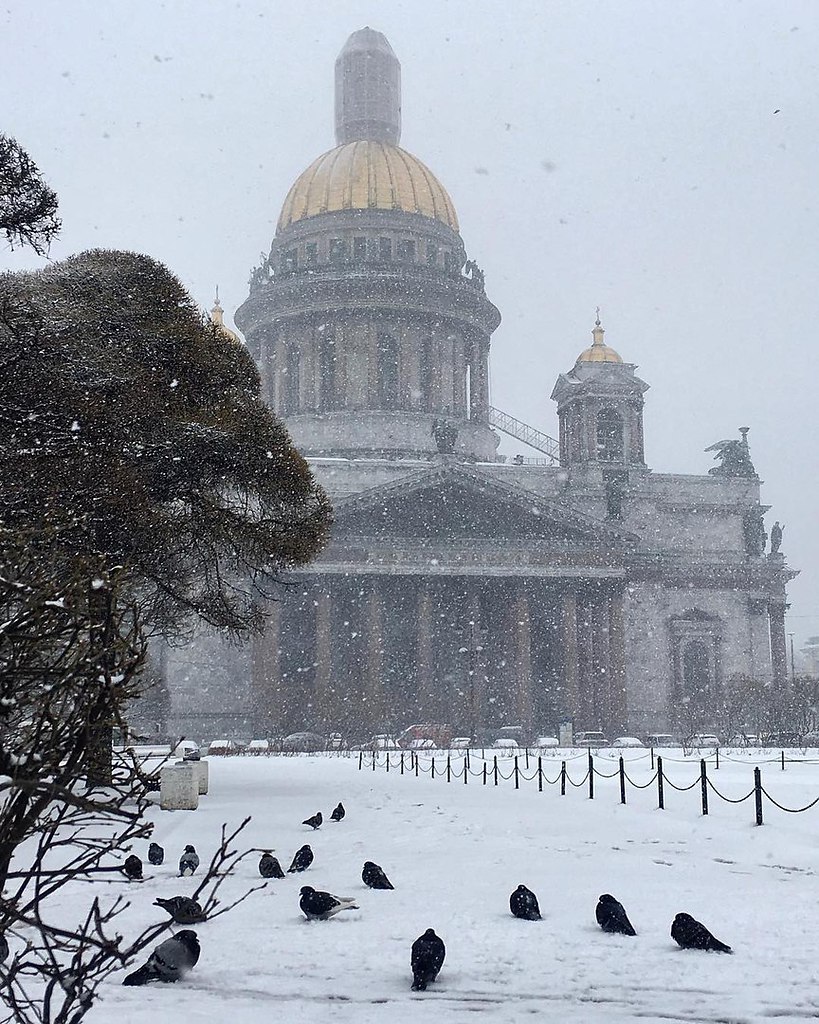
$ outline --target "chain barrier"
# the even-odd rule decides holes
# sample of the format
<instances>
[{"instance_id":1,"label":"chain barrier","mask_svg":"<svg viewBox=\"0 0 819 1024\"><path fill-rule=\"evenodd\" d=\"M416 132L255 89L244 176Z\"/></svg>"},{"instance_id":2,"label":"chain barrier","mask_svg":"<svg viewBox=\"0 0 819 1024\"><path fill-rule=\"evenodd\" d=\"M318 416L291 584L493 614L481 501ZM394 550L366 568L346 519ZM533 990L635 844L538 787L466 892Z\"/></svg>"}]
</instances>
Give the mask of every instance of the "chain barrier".
<instances>
[{"instance_id":1,"label":"chain barrier","mask_svg":"<svg viewBox=\"0 0 819 1024\"><path fill-rule=\"evenodd\" d=\"M709 778L706 777L706 782L708 786L715 795L725 802L733 804L740 804L747 800L755 794L756 790L754 789L750 790L744 797L737 799L730 798L718 791Z\"/></svg>"},{"instance_id":2,"label":"chain barrier","mask_svg":"<svg viewBox=\"0 0 819 1024\"><path fill-rule=\"evenodd\" d=\"M767 798L770 802L780 810L787 813L801 813L810 809L819 803L819 797L816 798L808 804L799 808L789 808L782 805L775 800L767 791L764 787L760 790Z\"/></svg>"},{"instance_id":3,"label":"chain barrier","mask_svg":"<svg viewBox=\"0 0 819 1024\"><path fill-rule=\"evenodd\" d=\"M782 812L793 814L806 812L819 804L819 796L802 807L790 808L779 803L762 785L760 766L754 767L754 787L741 798L730 798L716 788L707 774L707 763L705 758L700 759L700 774L687 786L676 785L663 772L663 757L657 757L657 768L645 783L637 783L625 770L626 761L621 756L618 770L610 774L595 769L592 752L582 755L588 758L589 767L581 780L575 781L567 772L565 759L557 777L551 780L543 771L541 755L537 757L537 767L530 775L521 770L516 755L508 775L500 769L497 756L493 756L491 764L484 758L479 769L473 770L467 752L453 768L451 755L447 755L443 762L432 757L425 768L416 752L410 750L408 767L402 752L398 761L392 762L390 752L386 750L383 763L377 752L373 750L371 763L365 764L363 751L359 753L358 768L376 770L383 767L385 771L400 771L401 775L414 772L416 777L421 773L428 774L433 778L445 776L448 782L461 779L467 784L469 775L481 778L484 786L491 782L496 787L499 781L515 780L515 789L519 788L521 779L526 782L537 781L540 792L544 783L551 786L560 783L561 795L565 795L565 782L578 789L589 783L589 798L594 799L594 777L607 780L620 776L620 802L626 804L626 782L634 789L645 790L657 783L659 808L664 810L663 789L665 783L677 792L688 792L700 784L702 793L702 814L709 814L707 795L709 790L723 802L736 805L755 797L755 818L757 826L763 824L763 796ZM784 763L784 752L780 760Z\"/></svg>"}]
</instances>

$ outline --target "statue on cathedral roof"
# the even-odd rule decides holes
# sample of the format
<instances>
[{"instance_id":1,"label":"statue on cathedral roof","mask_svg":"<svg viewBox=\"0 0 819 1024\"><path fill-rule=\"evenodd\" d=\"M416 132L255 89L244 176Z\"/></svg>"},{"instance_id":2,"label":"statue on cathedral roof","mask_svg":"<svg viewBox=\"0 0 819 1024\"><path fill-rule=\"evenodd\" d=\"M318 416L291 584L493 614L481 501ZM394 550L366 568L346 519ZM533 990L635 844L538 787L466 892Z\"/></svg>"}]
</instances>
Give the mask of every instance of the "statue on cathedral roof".
<instances>
[{"instance_id":1,"label":"statue on cathedral roof","mask_svg":"<svg viewBox=\"0 0 819 1024\"><path fill-rule=\"evenodd\" d=\"M747 435L749 428L740 427L741 439L732 439L719 441L705 449L706 453L714 450L717 454L713 458L720 460L718 465L709 470L710 475L730 477L756 477L756 472L750 457Z\"/></svg>"}]
</instances>

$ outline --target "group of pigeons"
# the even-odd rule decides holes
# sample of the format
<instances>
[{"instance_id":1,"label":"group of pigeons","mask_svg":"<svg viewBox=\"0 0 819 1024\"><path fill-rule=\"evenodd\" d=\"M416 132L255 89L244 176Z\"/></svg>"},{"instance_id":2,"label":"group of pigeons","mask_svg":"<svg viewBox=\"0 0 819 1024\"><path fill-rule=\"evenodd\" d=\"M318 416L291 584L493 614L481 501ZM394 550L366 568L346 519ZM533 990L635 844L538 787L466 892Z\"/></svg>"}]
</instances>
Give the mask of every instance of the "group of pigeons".
<instances>
[{"instance_id":1,"label":"group of pigeons","mask_svg":"<svg viewBox=\"0 0 819 1024\"><path fill-rule=\"evenodd\" d=\"M180 979L197 963L201 951L196 932L186 928L157 945L144 965L124 979L123 985L141 985L153 982L174 982ZM412 990L422 991L437 978L443 964L446 952L443 940L430 928L415 940L411 948ZM731 953L731 947L717 939L704 925L686 913L677 913L671 927L671 936L681 948ZM325 921L346 910L360 909L354 898L340 897L305 884L301 887L299 905L308 921ZM637 934L622 904L610 894L602 894L596 908L596 920L604 932L633 936ZM204 922L207 918L200 904L189 896L177 896L167 899L157 898L154 904L165 910L176 924L191 925ZM537 895L521 883L509 897L511 915L523 920L541 920ZM371 889L390 890L395 889L381 866L371 861L365 861L362 872L362 882ZM270 851L264 851L259 862L259 874L266 879L287 877L279 862ZM186 877L194 874L201 863L194 847L188 844L180 857L179 876ZM287 873L299 873L310 867L314 859L312 848L306 843L296 852ZM129 878L142 878L142 867L138 857L132 856L122 866ZM149 862L155 866L164 863L164 849L152 841L148 851ZM315 830L321 827L323 819L320 811L301 823ZM340 802L331 815L331 820L340 822L347 813Z\"/></svg>"},{"instance_id":2,"label":"group of pigeons","mask_svg":"<svg viewBox=\"0 0 819 1024\"><path fill-rule=\"evenodd\" d=\"M670 934L681 948L732 953L731 947L720 941L701 923L686 913L678 913L672 922ZM596 909L596 919L601 928L608 933L636 936L636 931L630 921L623 905L611 894L602 894L599 899ZM515 917L527 920L541 920L537 895L521 883L510 897L510 910Z\"/></svg>"}]
</instances>

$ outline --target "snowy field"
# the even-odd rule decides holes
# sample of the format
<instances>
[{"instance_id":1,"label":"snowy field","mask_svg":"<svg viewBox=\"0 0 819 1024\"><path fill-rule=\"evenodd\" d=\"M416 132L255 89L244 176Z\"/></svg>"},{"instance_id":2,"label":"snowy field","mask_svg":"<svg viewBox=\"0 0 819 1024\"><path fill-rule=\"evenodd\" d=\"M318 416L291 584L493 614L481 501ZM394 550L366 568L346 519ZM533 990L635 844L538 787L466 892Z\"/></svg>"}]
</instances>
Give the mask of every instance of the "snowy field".
<instances>
[{"instance_id":1,"label":"snowy field","mask_svg":"<svg viewBox=\"0 0 819 1024\"><path fill-rule=\"evenodd\" d=\"M244 845L273 848L286 869L297 847L308 841L316 854L311 870L270 884L230 913L197 928L203 955L183 984L124 989L115 976L87 1020L92 1024L166 1024L253 1024L321 1022L517 1022L544 1016L558 1022L680 1021L717 1022L798 1021L819 1019L819 930L817 926L819 809L788 816L766 802L764 827L753 826L753 800L734 806L711 797L711 815L702 818L698 786L683 794L667 788L665 812L656 808L656 787L628 791L628 806L620 806L617 778L597 782L594 802L572 786L562 799L557 786L490 786L367 770L359 771L357 757L211 758L211 791L195 812L154 812L157 839L166 849L166 863L132 886L132 905L119 921L126 934L157 920L153 898L193 892L197 879L177 879L176 864L185 843L193 842L205 860L218 842L220 825L253 814ZM780 802L795 808L819 795L819 764L763 765L763 784ZM446 941L447 957L439 981L426 993L410 992L410 943L429 926ZM735 948L734 956L679 950L668 934L674 914L684 909ZM360 900L360 907L328 922L306 923L297 906L302 883ZM597 896L609 891L623 902L638 932L636 939L605 935L593 921ZM724 760L712 780L726 796L741 797L752 787L752 764L766 754L752 753L738 763ZM545 920L525 923L510 916L507 897L520 881L536 891ZM256 884L258 855L252 855L222 887L225 900ZM383 866L396 891L370 891L360 882L362 863L369 858ZM320 808L326 817L340 799L348 816L313 833L299 822ZM681 786L696 779L698 762L666 763L666 775ZM638 783L651 777L647 757L629 763L629 775ZM80 883L69 898L82 910L90 885ZM546 775L555 778L560 760L546 758ZM569 763L575 779L583 777L583 758ZM613 771L617 762L601 757L600 770Z\"/></svg>"}]
</instances>

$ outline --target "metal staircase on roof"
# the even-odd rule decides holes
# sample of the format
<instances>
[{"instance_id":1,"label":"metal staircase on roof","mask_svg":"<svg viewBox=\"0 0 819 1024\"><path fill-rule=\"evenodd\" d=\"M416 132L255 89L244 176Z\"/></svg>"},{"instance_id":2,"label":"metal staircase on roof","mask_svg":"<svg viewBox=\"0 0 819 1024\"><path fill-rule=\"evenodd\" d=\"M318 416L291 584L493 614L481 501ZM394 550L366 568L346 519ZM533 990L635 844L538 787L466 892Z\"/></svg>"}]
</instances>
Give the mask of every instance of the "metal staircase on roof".
<instances>
[{"instance_id":1,"label":"metal staircase on roof","mask_svg":"<svg viewBox=\"0 0 819 1024\"><path fill-rule=\"evenodd\" d=\"M489 422L491 426L524 443L530 447L544 454L555 463L559 463L559 442L545 433L494 407L489 408Z\"/></svg>"}]
</instances>

